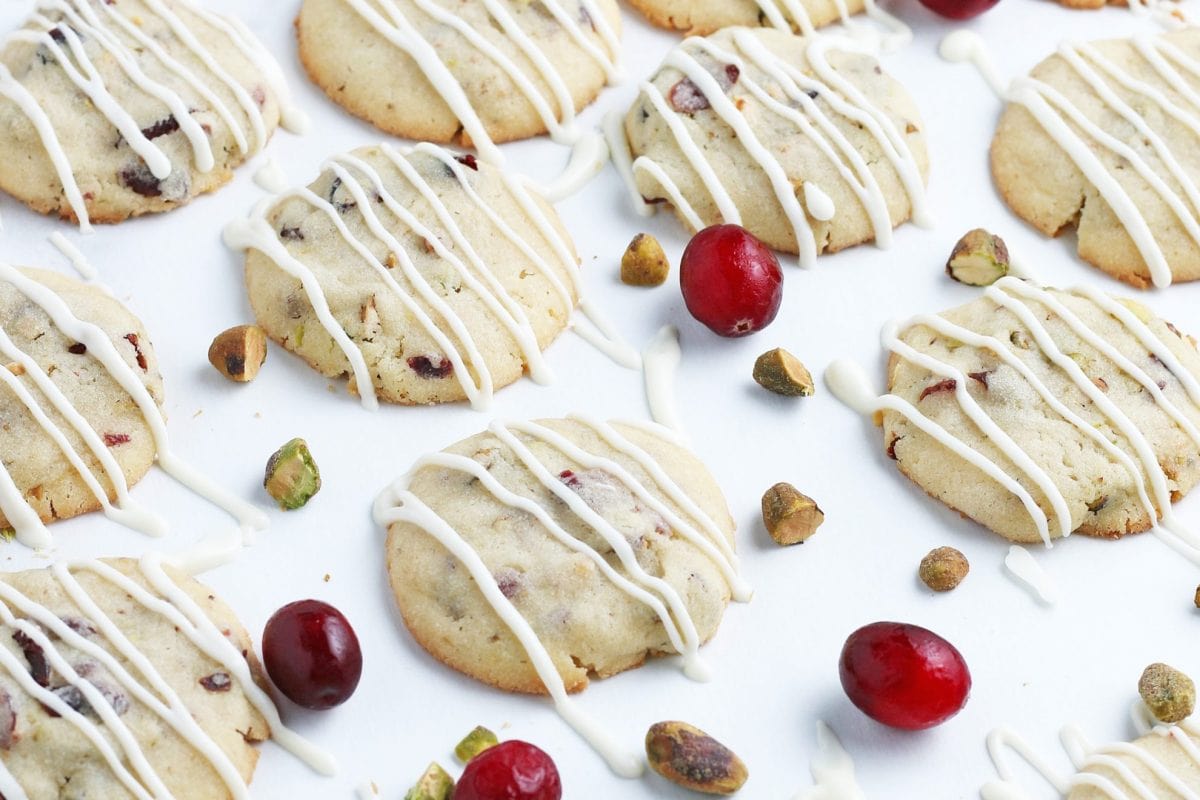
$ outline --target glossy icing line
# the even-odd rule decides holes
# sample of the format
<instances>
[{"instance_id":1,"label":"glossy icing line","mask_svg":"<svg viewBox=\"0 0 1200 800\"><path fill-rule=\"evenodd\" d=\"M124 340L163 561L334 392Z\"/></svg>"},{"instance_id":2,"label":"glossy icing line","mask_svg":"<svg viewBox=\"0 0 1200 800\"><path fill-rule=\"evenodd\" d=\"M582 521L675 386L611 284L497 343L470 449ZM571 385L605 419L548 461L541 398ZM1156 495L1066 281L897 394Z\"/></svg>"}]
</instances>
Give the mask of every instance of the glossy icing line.
<instances>
[{"instance_id":1,"label":"glossy icing line","mask_svg":"<svg viewBox=\"0 0 1200 800\"><path fill-rule=\"evenodd\" d=\"M914 223L930 225L924 182L910 148L890 117L840 74L828 59L831 51L867 54L871 49L849 38L822 35L801 43L813 74L806 74L764 46L752 31L740 28L733 33L733 50L727 50L704 38L689 38L669 53L663 67L677 69L707 101L709 109L733 130L734 137L768 182L777 205L791 227L802 267L814 264L819 244L809 220L829 221L837 212L827 192L809 183L803 188L804 205L777 155L761 141L737 104L727 96L725 88L698 56L736 69L735 84L754 98L774 116L795 127L797 133L811 142L834 166L838 174L857 197L872 224L876 245L886 247L891 243L893 223L884 194L865 159L833 121L835 115L852 121L876 141L884 158L896 172L908 195ZM640 96L662 117L673 139L726 223L741 224L741 213L700 144L694 138L683 118L653 82L642 82ZM645 155L632 159L625 129L619 118L609 116L603 125L617 168L639 213L646 214L654 210L637 189L636 176L643 172L657 184L693 228L705 227L703 221L664 166ZM751 64L771 81L764 85L747 69ZM815 97L823 98L833 113L817 104ZM788 27L781 17L777 25Z\"/></svg>"},{"instance_id":2,"label":"glossy icing line","mask_svg":"<svg viewBox=\"0 0 1200 800\"><path fill-rule=\"evenodd\" d=\"M8 284L43 311L65 336L86 346L86 352L115 380L136 404L152 433L160 466L180 483L233 516L245 532L265 528L268 522L262 512L229 493L182 461L171 451L163 417L151 394L102 329L75 316L63 300L49 288L26 276L12 266L0 262L0 280ZM4 382L18 395L38 424L65 454L110 517L137 529L153 534L165 533L166 525L159 517L138 508L129 498L122 471L94 430L31 357L18 350L6 334L0 331L0 345L5 355L23 366L27 375L84 441L111 481L118 499L115 507L109 505L107 495L84 465L81 454L70 454L71 446L30 393L17 388L5 369ZM32 508L14 484L7 470L0 468L0 506L22 542L34 547L47 547L52 540Z\"/></svg>"},{"instance_id":3,"label":"glossy icing line","mask_svg":"<svg viewBox=\"0 0 1200 800\"><path fill-rule=\"evenodd\" d=\"M1183 800L1200 800L1200 795L1184 781L1187 773L1178 773L1140 744L1120 742L1100 747L1092 746L1077 725L1067 725L1061 730L1060 739L1077 772L1074 776L1064 776L1051 766L1047 758L1020 735L1008 728L999 728L988 734L987 747L999 778L981 787L982 800L1030 800L1033 796L1016 778L1006 754L1011 752L1025 762L1064 798L1076 788L1088 787L1099 791L1103 796L1112 800L1156 800L1157 796L1118 756L1126 756L1141 764ZM1200 735L1200 727L1189 720L1174 726L1147 723L1143 705L1134 714L1139 720L1143 735L1155 735L1173 739L1185 757L1193 763L1189 770L1200 765L1200 750L1195 741ZM1097 765L1111 769L1134 794L1130 795L1106 776L1081 771Z\"/></svg>"},{"instance_id":4,"label":"glossy icing line","mask_svg":"<svg viewBox=\"0 0 1200 800\"><path fill-rule=\"evenodd\" d=\"M533 68L532 74L457 15L447 11L431 0L412 0L420 11L463 37L483 57L489 60L512 81L516 88L534 108L554 140L564 144L573 144L581 135L575 124L574 101L566 81L534 41L520 26L505 3L498 0L481 0L493 24L493 29L503 35ZM432 87L455 115L482 158L498 166L504 163L503 155L488 133L485 123L471 104L465 90L435 46L421 33L426 26L408 18L395 0L343 0L368 24L393 45L410 57ZM604 51L588 38L580 23L563 9L561 0L543 0L542 4L560 27L603 71L610 82L619 76L617 36L605 17L590 0L580 3L604 46ZM557 110L551 108L550 101L536 85L535 80L541 80L548 88Z\"/></svg>"},{"instance_id":5,"label":"glossy icing line","mask_svg":"<svg viewBox=\"0 0 1200 800\"><path fill-rule=\"evenodd\" d=\"M1160 36L1135 36L1129 41L1153 74L1188 100L1190 110L1172 101L1161 89L1107 57L1091 44L1063 42L1057 54L1091 90L1090 98L1119 116L1166 168L1163 175L1137 150L1096 124L1080 106L1051 85L1031 77L1018 77L1006 85L991 62L986 46L977 34L964 30L953 33L941 42L941 56L953 62L973 61L1002 100L1023 106L1067 155L1112 210L1129 235L1150 272L1154 285L1161 288L1172 283L1172 272L1166 256L1145 215L1114 172L1096 153L1093 147L1109 151L1121 161L1118 169L1132 168L1170 210L1193 244L1200 246L1200 189L1179 161L1182 155L1152 128L1146 116L1118 94L1114 84L1146 100L1155 110L1153 116L1165 115L1200 136L1200 99L1166 57L1195 76L1200 74L1200 63Z\"/></svg>"},{"instance_id":6,"label":"glossy icing line","mask_svg":"<svg viewBox=\"0 0 1200 800\"><path fill-rule=\"evenodd\" d=\"M810 768L814 782L814 787L802 790L794 796L793 800L866 800L866 795L857 782L853 761L832 729L823 721L817 721L817 753L810 759Z\"/></svg>"},{"instance_id":7,"label":"glossy icing line","mask_svg":"<svg viewBox=\"0 0 1200 800\"><path fill-rule=\"evenodd\" d=\"M682 355L679 332L673 325L663 326L643 351L643 365L645 390L651 418L657 422L673 430L682 437L686 438L686 432L679 417L675 398L674 383Z\"/></svg>"},{"instance_id":8,"label":"glossy icing line","mask_svg":"<svg viewBox=\"0 0 1200 800\"><path fill-rule=\"evenodd\" d=\"M85 46L84 40L93 41L138 91L160 103L188 140L197 172L208 173L216 165L210 139L183 96L143 72L141 51L148 51L163 69L181 79L204 99L227 127L242 153L255 152L267 143L264 113L248 91L225 71L211 51L203 45L186 23L160 0L145 0L147 9L171 29L174 35L219 83L233 94L248 122L239 122L206 81L167 52L160 41L148 35L109 3L92 4L86 0L40 0L28 26L11 33L5 41L26 42L45 49L65 75L118 132L155 178L162 181L172 173L174 165L106 85ZM0 65L0 94L12 100L32 123L62 185L65 198L84 232L91 230L86 201L74 177L72 165L52 122L38 100L5 68ZM284 127L294 131L300 127L303 115L292 107L280 69L262 45L248 31L185 0L175 1L218 31L261 70L279 100ZM243 128L248 124L256 139L250 151Z\"/></svg>"},{"instance_id":9,"label":"glossy icing line","mask_svg":"<svg viewBox=\"0 0 1200 800\"><path fill-rule=\"evenodd\" d=\"M619 574L603 555L567 531L538 502L510 491L480 463L468 457L443 453L426 456L375 501L375 519L383 527L402 521L413 524L437 539L467 567L486 600L520 641L561 715L604 756L616 773L632 778L641 772L641 762L617 747L567 696L565 686L550 655L530 625L497 586L496 580L480 556L458 532L408 489L412 478L423 468L432 467L462 472L479 481L485 490L503 504L532 515L558 542L589 559L614 586L650 608L662 623L672 647L683 656L683 669L693 679L706 680L708 673L698 655L699 635L682 597L672 586L644 571L626 538L548 467L531 449L532 441L551 448L585 469L603 471L671 526L673 531L704 553L724 574L735 599L748 600L751 593L737 574L737 560L722 530L666 473L656 460L609 424L576 415L570 419L588 428L606 443L646 471L655 488L675 509L621 464L583 448L552 429L536 423L493 423L488 429L536 481L610 547L629 577Z\"/></svg>"}]
</instances>

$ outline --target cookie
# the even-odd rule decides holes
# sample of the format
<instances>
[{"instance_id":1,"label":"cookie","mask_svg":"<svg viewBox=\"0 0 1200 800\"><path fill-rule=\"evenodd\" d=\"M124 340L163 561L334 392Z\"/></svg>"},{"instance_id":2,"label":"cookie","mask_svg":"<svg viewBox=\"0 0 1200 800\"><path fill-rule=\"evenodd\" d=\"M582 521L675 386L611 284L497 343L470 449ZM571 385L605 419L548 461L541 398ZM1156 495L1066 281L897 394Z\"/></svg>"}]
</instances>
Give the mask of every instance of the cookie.
<instances>
[{"instance_id":1,"label":"cookie","mask_svg":"<svg viewBox=\"0 0 1200 800\"><path fill-rule=\"evenodd\" d=\"M108 503L117 502L154 462L157 451L154 434L138 401L120 381L127 379L140 382L156 414L163 399L163 384L156 355L143 325L126 308L99 288L55 273L30 269L19 270L0 263L0 420L0 454L0 528L9 528L30 545L46 545L41 524L102 508L119 515Z\"/></svg>"},{"instance_id":2,"label":"cookie","mask_svg":"<svg viewBox=\"0 0 1200 800\"><path fill-rule=\"evenodd\" d=\"M1013 83L991 147L991 165L995 183L1006 202L1020 216L1046 235L1054 236L1070 228L1076 228L1079 255L1090 264L1123 281L1139 287L1200 279L1200 165L1193 156L1200 143L1200 116L1193 105L1194 87L1180 65L1200 59L1200 30L1193 28L1153 36L1066 45Z\"/></svg>"},{"instance_id":3,"label":"cookie","mask_svg":"<svg viewBox=\"0 0 1200 800\"><path fill-rule=\"evenodd\" d=\"M485 159L498 162L493 144L535 136L546 132L565 137L576 112L591 102L614 75L618 51L619 12L615 0L547 0L535 3L506 0L304 0L296 24L300 55L308 75L335 103L389 133L412 139L477 147Z\"/></svg>"},{"instance_id":4,"label":"cookie","mask_svg":"<svg viewBox=\"0 0 1200 800\"><path fill-rule=\"evenodd\" d=\"M815 29L847 18L864 10L864 0L803 0L795 3L784 0L631 0L631 5L641 12L657 27L683 32L686 36L706 36L724 27L741 26L772 26L810 35Z\"/></svg>"},{"instance_id":5,"label":"cookie","mask_svg":"<svg viewBox=\"0 0 1200 800\"><path fill-rule=\"evenodd\" d=\"M936 316L922 316L884 331L885 346L889 348L888 396L868 405L881 412L884 448L902 472L936 499L1014 542L1035 542L1076 533L1111 538L1153 529L1172 530L1171 503L1187 494L1200 479L1200 362L1194 341L1138 304L1116 300L1090 289L1060 291L1005 277L972 303Z\"/></svg>"},{"instance_id":6,"label":"cookie","mask_svg":"<svg viewBox=\"0 0 1200 800\"><path fill-rule=\"evenodd\" d=\"M279 66L243 25L206 11L191 0L123 0L119 3L90 0L68 0L38 9L23 28L9 35L0 51L0 151L0 187L39 212L76 220L86 230L92 222L116 223L132 216L172 209L229 181L233 168L260 150L277 126L287 101Z\"/></svg>"},{"instance_id":7,"label":"cookie","mask_svg":"<svg viewBox=\"0 0 1200 800\"><path fill-rule=\"evenodd\" d=\"M1186 796L1180 792L1182 786L1193 793L1200 792L1200 760L1196 756L1199 732L1192 725L1190 731L1182 727L1165 728L1145 735L1130 743L1102 749L1091 757L1088 764L1071 781L1072 787L1066 795L1067 800L1106 800L1113 797L1157 797Z\"/></svg>"},{"instance_id":8,"label":"cookie","mask_svg":"<svg viewBox=\"0 0 1200 800\"><path fill-rule=\"evenodd\" d=\"M422 460L377 503L377 519L388 526L386 558L392 588L405 623L416 640L438 660L474 678L507 691L560 696L584 689L592 676L606 677L639 666L649 657L682 652L694 664L696 648L714 635L732 593L744 600L734 558L734 524L718 487L704 466L660 427L600 422L577 416L562 420L500 424Z\"/></svg>"},{"instance_id":9,"label":"cookie","mask_svg":"<svg viewBox=\"0 0 1200 800\"><path fill-rule=\"evenodd\" d=\"M277 720L269 698L255 682L262 680L248 635L229 608L206 587L182 573L125 558L0 575L0 792L33 800L64 797L123 798L165 796L195 800L232 797L245 792L259 756L254 746L272 734L262 710Z\"/></svg>"},{"instance_id":10,"label":"cookie","mask_svg":"<svg viewBox=\"0 0 1200 800\"><path fill-rule=\"evenodd\" d=\"M547 379L541 352L566 325L577 300L577 258L553 208L501 171L475 158L427 144L401 150L385 144L334 157L314 183L261 205L248 221L237 221L226 230L226 242L246 250L246 282L255 316L268 335L328 377L349 376L351 388L370 406L378 399L401 404L424 404L469 399L477 408L487 407L494 389L512 383L528 367L536 380Z\"/></svg>"},{"instance_id":11,"label":"cookie","mask_svg":"<svg viewBox=\"0 0 1200 800\"><path fill-rule=\"evenodd\" d=\"M921 118L910 96L872 58L849 50L847 40L831 37L804 38L773 29L732 28L704 38L690 38L675 48L638 96L620 126L608 125L612 151L637 207L644 212L666 203L692 232L720 222L741 224L774 249L799 254L801 265L810 265L817 255L874 240L882 247L891 243L893 227L912 217L924 223L928 160Z\"/></svg>"}]
</instances>

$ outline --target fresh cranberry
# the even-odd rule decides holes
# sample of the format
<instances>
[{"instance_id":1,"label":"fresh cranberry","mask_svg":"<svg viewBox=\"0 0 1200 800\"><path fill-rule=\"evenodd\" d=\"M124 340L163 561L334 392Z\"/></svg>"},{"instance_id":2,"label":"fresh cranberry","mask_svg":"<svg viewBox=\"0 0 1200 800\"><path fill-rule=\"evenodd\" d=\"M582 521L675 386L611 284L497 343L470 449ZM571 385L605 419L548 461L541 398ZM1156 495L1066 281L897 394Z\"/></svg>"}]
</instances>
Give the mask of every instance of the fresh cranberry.
<instances>
[{"instance_id":1,"label":"fresh cranberry","mask_svg":"<svg viewBox=\"0 0 1200 800\"><path fill-rule=\"evenodd\" d=\"M848 637L841 654L840 677L844 690L854 704L871 718L888 726L909 730L921 730L940 724L959 712L966 703L971 686L971 677L962 655L946 640L925 628L905 623L877 622L859 629Z\"/></svg>"},{"instance_id":2,"label":"fresh cranberry","mask_svg":"<svg viewBox=\"0 0 1200 800\"><path fill-rule=\"evenodd\" d=\"M544 751L529 743L517 740L507 740L482 752L468 763L454 790L451 800L560 800L562 793L560 777L554 762Z\"/></svg>"},{"instance_id":3,"label":"fresh cranberry","mask_svg":"<svg viewBox=\"0 0 1200 800\"><path fill-rule=\"evenodd\" d=\"M939 15L952 19L959 20L970 19L983 13L996 5L999 0L921 0L922 4Z\"/></svg>"},{"instance_id":4,"label":"fresh cranberry","mask_svg":"<svg viewBox=\"0 0 1200 800\"><path fill-rule=\"evenodd\" d=\"M357 687L362 672L362 656L358 639L346 618L334 607L318 600L302 600L285 605L269 619L263 633L263 658L267 672L275 686L287 697L300 706L320 710L331 708L346 701Z\"/></svg>"},{"instance_id":5,"label":"fresh cranberry","mask_svg":"<svg viewBox=\"0 0 1200 800\"><path fill-rule=\"evenodd\" d=\"M777 315L782 298L783 275L774 253L754 236L740 226L726 224L706 228L694 236L683 253L680 269L681 288L687 308L694 317L719 335L729 337L744 336L766 327Z\"/></svg>"}]
</instances>

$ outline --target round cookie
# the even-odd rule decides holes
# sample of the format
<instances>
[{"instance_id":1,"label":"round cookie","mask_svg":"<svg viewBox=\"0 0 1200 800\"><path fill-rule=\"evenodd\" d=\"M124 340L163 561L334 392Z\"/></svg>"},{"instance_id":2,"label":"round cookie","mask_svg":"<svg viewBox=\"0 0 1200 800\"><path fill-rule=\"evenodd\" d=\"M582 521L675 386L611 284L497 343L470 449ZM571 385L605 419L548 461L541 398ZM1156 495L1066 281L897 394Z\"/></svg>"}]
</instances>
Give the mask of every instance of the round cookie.
<instances>
[{"instance_id":1,"label":"round cookie","mask_svg":"<svg viewBox=\"0 0 1200 800\"><path fill-rule=\"evenodd\" d=\"M670 30L680 31L689 36L710 34L722 28L736 26L768 26L773 24L772 15L792 26L794 30L801 33L839 21L864 10L864 0L804 0L792 3L775 0L631 0L630 4L645 15L654 25ZM800 16L796 15L793 9L800 9Z\"/></svg>"},{"instance_id":2,"label":"round cookie","mask_svg":"<svg viewBox=\"0 0 1200 800\"><path fill-rule=\"evenodd\" d=\"M848 51L846 40L830 37L804 38L773 29L732 28L704 38L687 39L672 52L629 109L622 132L628 141L613 143L614 154L639 207L668 203L692 231L723 222L738 222L774 249L799 254L801 264L810 265L817 255L873 240L885 247L891 240L892 228L911 217L924 218L924 184L929 167L922 122L912 99L871 57Z\"/></svg>"},{"instance_id":3,"label":"round cookie","mask_svg":"<svg viewBox=\"0 0 1200 800\"><path fill-rule=\"evenodd\" d=\"M249 636L230 609L195 579L169 568L160 575L180 588L205 617L206 635L229 641L228 662L207 656L171 618L147 607L142 600L164 600L133 559L116 559L73 567L68 573L96 607L86 608L71 595L60 573L48 568L0 575L0 604L7 607L0 625L0 748L3 758L1 781L14 781L31 798L65 797L63 787L70 785L71 796L121 799L135 796L87 732L109 745L133 784L151 793L155 777L179 800L207 800L234 796L229 787L249 783L259 754L253 744L268 739L271 731L238 677L239 670L262 681ZM114 733L122 724L136 745L126 749ZM134 666L125 654L140 653L150 670ZM149 771L132 766L134 752L147 759ZM98 703L106 703L117 723L101 718ZM179 706L172 709L166 690L174 694ZM31 627L15 627L14 617ZM205 756L198 744L211 749Z\"/></svg>"},{"instance_id":4,"label":"round cookie","mask_svg":"<svg viewBox=\"0 0 1200 800\"><path fill-rule=\"evenodd\" d=\"M932 496L1014 542L1034 542L1073 533L1112 538L1149 530L1169 513L1171 503L1187 494L1200 480L1200 364L1194 341L1132 301L1117 301L1093 290L1048 290L1006 277L972 303L936 316L919 317L884 335L891 353L888 371L889 398L881 417L885 450L902 472ZM985 463L971 463L951 447L959 447ZM996 470L1015 484L1003 486Z\"/></svg>"},{"instance_id":5,"label":"round cookie","mask_svg":"<svg viewBox=\"0 0 1200 800\"><path fill-rule=\"evenodd\" d=\"M1198 732L1194 726L1187 726L1191 729L1175 728L1170 735L1165 731L1146 734L1128 745L1105 749L1104 754L1121 766L1120 772L1113 763L1091 763L1072 780L1072 787L1066 796L1066 800L1106 800L1116 795L1108 789L1113 788L1129 797L1144 796L1162 797L1179 796L1178 787L1185 786L1194 793L1200 792L1200 761L1194 756ZM1094 785L1097 780L1105 782L1104 786ZM1137 783L1136 789L1130 778L1131 774Z\"/></svg>"},{"instance_id":6,"label":"round cookie","mask_svg":"<svg viewBox=\"0 0 1200 800\"><path fill-rule=\"evenodd\" d=\"M388 530L386 557L391 584L406 626L421 645L440 661L485 683L513 692L543 693L548 690L531 663L534 659L472 577L469 563L449 552L441 536L460 541L490 574L502 596L530 626L568 691L583 690L592 676L606 677L640 665L649 657L681 651L659 615L671 606L674 620L694 627L694 634L680 633L685 650L713 637L730 596L734 525L717 484L697 458L656 428L572 418L498 425L417 463L396 503L401 507ZM621 581L643 587L663 604L661 613L622 587Z\"/></svg>"},{"instance_id":7,"label":"round cookie","mask_svg":"<svg viewBox=\"0 0 1200 800\"><path fill-rule=\"evenodd\" d=\"M552 131L589 103L615 74L620 20L616 0L546 0L537 4L512 0L304 0L296 24L301 59L312 80L338 104L389 133L411 139L485 147L492 143L521 139Z\"/></svg>"},{"instance_id":8,"label":"round cookie","mask_svg":"<svg viewBox=\"0 0 1200 800\"><path fill-rule=\"evenodd\" d=\"M233 168L261 149L279 123L284 90L278 66L245 27L204 10L189 0L123 0L119 3L70 0L33 15L23 28L7 37L0 52L0 151L0 187L37 211L78 221L85 229L90 221L114 223L136 215L170 210L229 181Z\"/></svg>"},{"instance_id":9,"label":"round cookie","mask_svg":"<svg viewBox=\"0 0 1200 800\"><path fill-rule=\"evenodd\" d=\"M1080 257L1109 274L1138 287L1200 279L1200 133L1200 118L1185 91L1190 92L1176 59L1200 59L1200 29L1190 28L1157 36L1067 45L1035 67L1029 77L1015 80L991 147L991 167L997 187L1007 203L1020 216L1046 235L1054 236L1069 228L1076 227Z\"/></svg>"},{"instance_id":10,"label":"round cookie","mask_svg":"<svg viewBox=\"0 0 1200 800\"><path fill-rule=\"evenodd\" d=\"M375 398L402 404L424 404L468 399L479 408L488 405L493 390L517 379L528 366L534 378L545 379L541 352L566 325L577 300L577 258L553 208L495 167L427 144L401 151L388 145L363 148L333 159L307 189L290 192L258 209L249 221L235 223L225 232L229 245L246 250L246 282L255 316L270 336L328 377L349 376L351 389L372 403Z\"/></svg>"},{"instance_id":11,"label":"round cookie","mask_svg":"<svg viewBox=\"0 0 1200 800\"><path fill-rule=\"evenodd\" d=\"M49 313L10 279L14 273L52 291L78 319L101 329L123 361L141 381L157 404L161 406L164 389L156 355L142 323L116 300L98 288L50 271L26 269L0 273L0 369L4 370L0 384L0 452L5 453L0 469L0 479L13 485L18 496L44 523L100 509L99 498L29 406L45 414L53 428L59 431L111 501L118 497L112 478L97 456L95 447L110 454L128 486L141 479L156 458L156 447L152 432L136 402L89 348L54 323ZM90 444L41 387L55 385L67 406L80 416ZM0 508L0 529L14 525ZM24 387L28 399L20 397L13 384Z\"/></svg>"}]
</instances>

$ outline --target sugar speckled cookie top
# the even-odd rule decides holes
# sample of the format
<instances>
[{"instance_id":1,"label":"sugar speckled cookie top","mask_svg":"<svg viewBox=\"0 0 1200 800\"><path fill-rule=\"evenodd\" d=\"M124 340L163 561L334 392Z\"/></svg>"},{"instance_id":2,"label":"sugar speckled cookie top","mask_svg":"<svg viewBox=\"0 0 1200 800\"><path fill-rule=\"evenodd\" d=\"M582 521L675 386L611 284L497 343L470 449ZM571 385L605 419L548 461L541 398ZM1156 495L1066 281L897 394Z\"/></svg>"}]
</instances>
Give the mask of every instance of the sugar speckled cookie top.
<instances>
[{"instance_id":1,"label":"sugar speckled cookie top","mask_svg":"<svg viewBox=\"0 0 1200 800\"><path fill-rule=\"evenodd\" d=\"M477 408L487 407L494 390L516 380L528 368L537 381L549 379L541 352L567 324L577 299L576 254L553 209L516 180L470 155L458 155L430 144L402 150L383 144L333 158L310 187L287 193L226 230L226 241L247 251L246 280L255 316L269 335L325 375L350 377L350 388L371 405L377 398L406 405L469 399Z\"/></svg>"},{"instance_id":2,"label":"sugar speckled cookie top","mask_svg":"<svg viewBox=\"0 0 1200 800\"><path fill-rule=\"evenodd\" d=\"M790 29L800 33L810 33L815 29L846 18L863 10L864 0L726 0L631 0L630 4L643 13L653 24L666 29L680 31L688 35L708 35L722 28L736 26L771 26Z\"/></svg>"},{"instance_id":3,"label":"sugar speckled cookie top","mask_svg":"<svg viewBox=\"0 0 1200 800\"><path fill-rule=\"evenodd\" d=\"M1115 300L1093 290L1057 291L1007 277L985 292L985 297L938 316L923 316L884 332L891 355L888 376L889 395L880 402L885 448L900 470L935 498L1011 540L1029 543L1077 533L1114 538L1160 526L1170 536L1175 529L1170 505L1200 482L1200 361L1194 341L1138 304Z\"/></svg>"},{"instance_id":4,"label":"sugar speckled cookie top","mask_svg":"<svg viewBox=\"0 0 1200 800\"><path fill-rule=\"evenodd\" d=\"M386 557L393 590L406 624L416 640L440 661L484 682L509 691L538 693L582 690L591 676L608 676L640 665L649 656L683 652L692 663L698 646L714 635L732 591L745 599L733 555L733 523L718 487L702 464L660 429L576 418L499 425L426 458L381 501L391 515ZM539 675L539 662L551 672Z\"/></svg>"},{"instance_id":5,"label":"sugar speckled cookie top","mask_svg":"<svg viewBox=\"0 0 1200 800\"><path fill-rule=\"evenodd\" d=\"M22 29L9 35L0 50L0 151L0 187L39 212L77 220L85 229L91 221L115 223L135 215L169 210L228 181L234 167L261 149L279 122L285 92L277 63L241 24L211 13L190 0L44 0Z\"/></svg>"},{"instance_id":6,"label":"sugar speckled cookie top","mask_svg":"<svg viewBox=\"0 0 1200 800\"><path fill-rule=\"evenodd\" d=\"M163 388L157 358L143 325L117 301L98 288L52 272L14 269L0 264L0 418L5 422L0 427L0 527L16 527L19 534L26 532L16 521L25 514L46 523L98 509L144 475L156 457L155 439L140 407L95 350L80 341L69 327L80 321L107 339L121 363L148 390L155 403L162 404ZM77 320L65 319L68 329L55 322L52 314L57 301ZM43 306L37 292L47 292L50 302Z\"/></svg>"},{"instance_id":7,"label":"sugar speckled cookie top","mask_svg":"<svg viewBox=\"0 0 1200 800\"><path fill-rule=\"evenodd\" d=\"M339 105L392 134L414 139L475 146L487 160L499 160L492 143L527 138L549 131L560 138L574 138L567 131L576 111L591 102L616 72L620 21L616 0L549 0L533 3L510 0L305 0L296 23L301 59L310 77Z\"/></svg>"},{"instance_id":8,"label":"sugar speckled cookie top","mask_svg":"<svg viewBox=\"0 0 1200 800\"><path fill-rule=\"evenodd\" d=\"M1170 33L1087 43L1068 43L1013 84L992 145L990 162L998 189L1014 211L1048 236L1077 227L1079 255L1091 264L1137 287L1200 279L1200 111L1194 101L1200 88L1200 29L1190 28Z\"/></svg>"},{"instance_id":9,"label":"sugar speckled cookie top","mask_svg":"<svg viewBox=\"0 0 1200 800\"><path fill-rule=\"evenodd\" d=\"M169 795L184 800L214 800L245 792L259 755L253 745L272 733L255 703L271 702L254 682L260 679L248 636L232 612L205 587L176 570L141 567L128 558L0 575L0 790L8 797L24 796L34 800L91 796L108 800Z\"/></svg>"},{"instance_id":10,"label":"sugar speckled cookie top","mask_svg":"<svg viewBox=\"0 0 1200 800\"><path fill-rule=\"evenodd\" d=\"M690 38L674 49L628 111L622 127L610 128L615 162L624 175L638 210L667 203L692 231L722 222L741 224L774 249L799 254L801 264L810 265L818 255L873 240L883 246L890 244L893 227L912 217L926 223L924 183L929 167L921 118L909 94L870 57L853 51L857 45L838 37L804 38L774 29L731 28L705 38Z\"/></svg>"}]
</instances>

